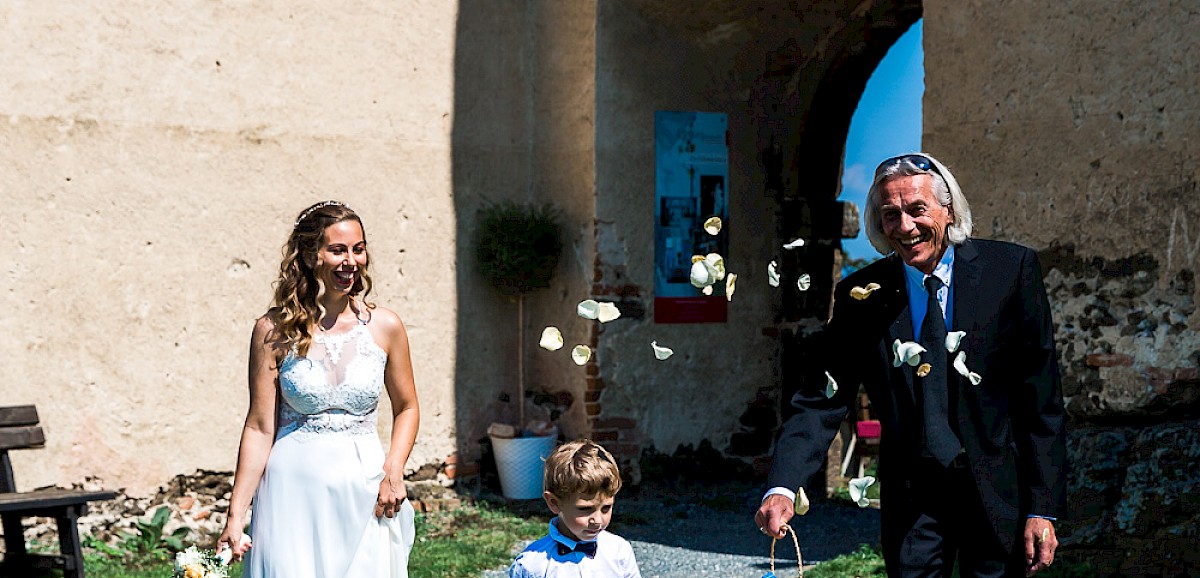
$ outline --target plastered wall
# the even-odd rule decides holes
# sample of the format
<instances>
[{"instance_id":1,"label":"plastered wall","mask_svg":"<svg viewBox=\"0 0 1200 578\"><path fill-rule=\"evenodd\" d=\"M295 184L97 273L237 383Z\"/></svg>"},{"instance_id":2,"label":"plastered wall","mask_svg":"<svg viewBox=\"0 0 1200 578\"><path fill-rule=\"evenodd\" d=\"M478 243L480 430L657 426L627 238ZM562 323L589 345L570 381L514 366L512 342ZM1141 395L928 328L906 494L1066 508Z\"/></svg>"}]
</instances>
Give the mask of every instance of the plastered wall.
<instances>
[{"instance_id":1,"label":"plastered wall","mask_svg":"<svg viewBox=\"0 0 1200 578\"><path fill-rule=\"evenodd\" d=\"M452 193L451 142L456 4L443 2L353 3L200 1L136 2L95 0L84 3L5 2L0 7L0 151L0 191L8 218L0 242L8 257L0 287L7 329L0 336L0 349L7 352L0 404L37 404L48 439L46 449L13 453L20 488L77 481L91 474L134 493L151 489L175 474L202 468L232 470L246 404L246 353L253 321L268 308L281 246L298 211L318 199L337 198L357 209L366 224L376 288L371 297L402 315L411 336L423 427L409 467L443 459L455 450L453 381L457 346L452 320L456 313L456 216Z\"/></svg>"}]
</instances>

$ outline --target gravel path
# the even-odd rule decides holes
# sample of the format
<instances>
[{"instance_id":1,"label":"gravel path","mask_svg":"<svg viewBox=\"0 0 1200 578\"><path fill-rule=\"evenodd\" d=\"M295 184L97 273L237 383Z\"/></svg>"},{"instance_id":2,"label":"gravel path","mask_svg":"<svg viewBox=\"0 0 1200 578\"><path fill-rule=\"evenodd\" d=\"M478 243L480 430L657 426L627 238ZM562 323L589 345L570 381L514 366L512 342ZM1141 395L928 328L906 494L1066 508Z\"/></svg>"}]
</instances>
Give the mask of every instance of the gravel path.
<instances>
[{"instance_id":1,"label":"gravel path","mask_svg":"<svg viewBox=\"0 0 1200 578\"><path fill-rule=\"evenodd\" d=\"M759 489L718 488L690 494L641 491L636 495L618 497L616 512L610 530L631 541L643 578L760 578L769 568L770 539L760 533L751 518L760 496ZM862 509L839 502L820 501L796 523L805 566L855 551L861 544L878 545L879 511L872 509ZM795 549L789 537L776 546L776 574L781 578L797 576ZM504 578L505 569L484 572L483 578Z\"/></svg>"}]
</instances>

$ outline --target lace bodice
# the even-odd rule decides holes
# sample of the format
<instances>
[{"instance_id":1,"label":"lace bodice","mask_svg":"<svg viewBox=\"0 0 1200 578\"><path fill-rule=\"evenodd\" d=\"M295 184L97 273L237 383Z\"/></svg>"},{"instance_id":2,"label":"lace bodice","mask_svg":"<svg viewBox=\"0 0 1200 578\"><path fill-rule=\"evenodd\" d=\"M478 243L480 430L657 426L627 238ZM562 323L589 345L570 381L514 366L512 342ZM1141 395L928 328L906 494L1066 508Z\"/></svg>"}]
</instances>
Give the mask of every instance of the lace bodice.
<instances>
[{"instance_id":1,"label":"lace bodice","mask_svg":"<svg viewBox=\"0 0 1200 578\"><path fill-rule=\"evenodd\" d=\"M285 357L280 367L279 379L282 401L280 405L276 439L294 433L305 436L328 433L375 434L377 420L376 407L382 391L387 357L386 352L377 345L364 324L360 324L341 334L316 334L307 356L299 357L294 350Z\"/></svg>"}]
</instances>

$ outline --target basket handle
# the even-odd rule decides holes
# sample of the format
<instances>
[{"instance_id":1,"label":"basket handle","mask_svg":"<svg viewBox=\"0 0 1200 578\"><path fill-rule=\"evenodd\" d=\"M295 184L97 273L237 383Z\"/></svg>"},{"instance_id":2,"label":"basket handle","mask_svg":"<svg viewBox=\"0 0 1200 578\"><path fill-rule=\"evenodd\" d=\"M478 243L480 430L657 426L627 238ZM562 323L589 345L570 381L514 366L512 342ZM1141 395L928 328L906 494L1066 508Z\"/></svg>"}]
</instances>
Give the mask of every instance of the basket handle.
<instances>
[{"instance_id":1,"label":"basket handle","mask_svg":"<svg viewBox=\"0 0 1200 578\"><path fill-rule=\"evenodd\" d=\"M803 578L803 564L797 536L794 530L788 524L783 524L780 529L785 533L790 533L793 541L797 558L797 562L799 571L798 578ZM770 570L773 575L775 571L775 545L778 538L772 537L770 552Z\"/></svg>"}]
</instances>

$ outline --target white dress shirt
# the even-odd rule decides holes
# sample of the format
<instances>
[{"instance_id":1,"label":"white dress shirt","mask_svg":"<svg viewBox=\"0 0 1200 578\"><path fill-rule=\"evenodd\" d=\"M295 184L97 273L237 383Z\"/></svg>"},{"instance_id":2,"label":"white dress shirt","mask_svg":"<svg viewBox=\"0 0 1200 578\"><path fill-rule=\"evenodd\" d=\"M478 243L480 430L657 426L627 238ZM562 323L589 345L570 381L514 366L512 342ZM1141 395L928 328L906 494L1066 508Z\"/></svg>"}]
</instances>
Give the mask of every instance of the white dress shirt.
<instances>
[{"instance_id":1,"label":"white dress shirt","mask_svg":"<svg viewBox=\"0 0 1200 578\"><path fill-rule=\"evenodd\" d=\"M559 531L557 524L558 517L549 522L549 534L531 544L518 555L509 570L509 578L641 578L632 548L627 540L607 531L602 531L597 538L597 550L594 559L577 550L559 555L559 544L574 549L577 542Z\"/></svg>"}]
</instances>

